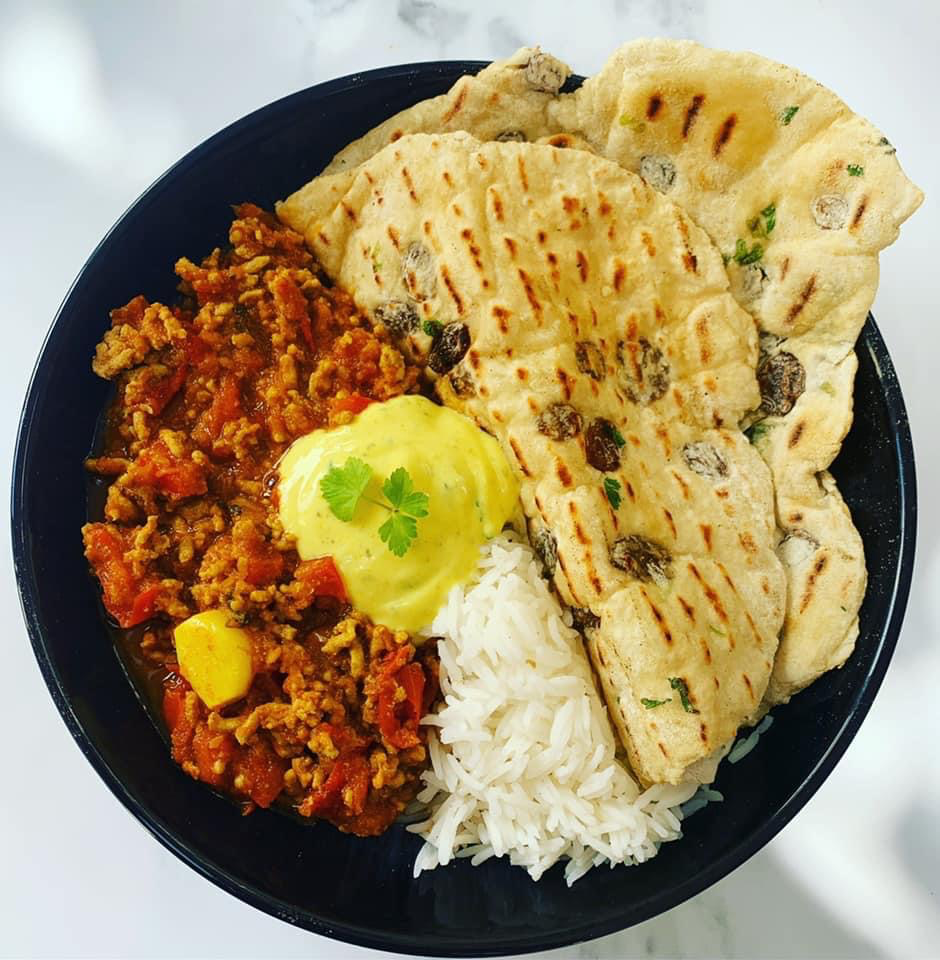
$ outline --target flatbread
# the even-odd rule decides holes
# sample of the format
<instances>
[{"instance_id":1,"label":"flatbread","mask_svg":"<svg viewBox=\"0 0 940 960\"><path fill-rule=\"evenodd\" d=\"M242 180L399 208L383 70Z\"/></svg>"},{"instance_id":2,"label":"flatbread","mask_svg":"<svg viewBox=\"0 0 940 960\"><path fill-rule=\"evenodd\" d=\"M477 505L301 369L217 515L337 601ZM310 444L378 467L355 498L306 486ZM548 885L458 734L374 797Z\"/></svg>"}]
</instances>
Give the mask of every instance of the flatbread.
<instances>
[{"instance_id":1,"label":"flatbread","mask_svg":"<svg viewBox=\"0 0 940 960\"><path fill-rule=\"evenodd\" d=\"M462 78L450 93L404 112L339 153L327 169L333 171L360 163L391 136L409 132L463 129L483 139L508 128L570 148L589 149L637 173L689 213L725 254L733 293L766 332L761 360L762 407L751 414L757 446L773 471L781 555L788 568L789 606L767 703L783 702L826 670L842 665L854 647L866 578L862 543L829 469L852 422L852 385L857 364L853 347L877 290L878 252L896 239L899 226L922 202L922 193L904 176L889 140L829 91L800 72L749 53L716 52L687 41L638 40L625 45L575 93L555 97L524 92L524 62L541 51L530 47L470 78Z\"/></svg>"},{"instance_id":2,"label":"flatbread","mask_svg":"<svg viewBox=\"0 0 940 960\"><path fill-rule=\"evenodd\" d=\"M733 300L719 253L682 211L616 164L584 153L525 143L481 143L464 134L405 136L356 169L315 180L277 207L280 218L302 233L330 276L354 293L361 307L390 325L439 376L439 393L495 435L520 474L521 498L533 541L561 596L585 629L609 707L635 770L643 782L679 782L691 767L721 748L758 711L770 676L784 610L785 580L776 555L772 489L768 468L737 426L743 415L758 403L756 326Z\"/></svg>"},{"instance_id":3,"label":"flatbread","mask_svg":"<svg viewBox=\"0 0 940 960\"><path fill-rule=\"evenodd\" d=\"M423 101L395 115L340 151L322 173L329 175L352 169L404 135L418 132L439 133L467 131L480 140L533 141L551 132L548 126L547 109L571 74L570 67L536 47L523 47L507 59L495 62L475 75L466 75L458 79L448 93Z\"/></svg>"}]
</instances>

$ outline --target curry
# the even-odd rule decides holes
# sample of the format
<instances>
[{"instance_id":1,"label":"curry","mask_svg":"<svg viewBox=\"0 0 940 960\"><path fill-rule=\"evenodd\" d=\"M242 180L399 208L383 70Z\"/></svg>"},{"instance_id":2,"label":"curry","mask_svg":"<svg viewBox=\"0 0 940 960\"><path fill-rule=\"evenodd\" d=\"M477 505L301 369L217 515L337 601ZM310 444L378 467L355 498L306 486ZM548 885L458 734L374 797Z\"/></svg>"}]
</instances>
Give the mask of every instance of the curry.
<instances>
[{"instance_id":1,"label":"curry","mask_svg":"<svg viewBox=\"0 0 940 960\"><path fill-rule=\"evenodd\" d=\"M350 297L325 283L301 238L256 206L237 207L226 250L216 250L200 264L178 260L181 301L172 307L138 297L116 311L92 364L96 373L116 383L103 448L86 466L108 487L101 517L83 527L84 544L108 614L136 643L141 661L160 674L163 710L174 758L188 774L234 796L250 811L279 801L359 835L380 833L414 797L417 777L427 764L426 738L418 723L438 691L433 644L374 623L352 607L341 571L328 551L301 559L278 514L276 465L293 441L314 431L348 424L370 404L419 391L421 371L395 348L382 324L371 325L357 312Z\"/></svg>"}]
</instances>

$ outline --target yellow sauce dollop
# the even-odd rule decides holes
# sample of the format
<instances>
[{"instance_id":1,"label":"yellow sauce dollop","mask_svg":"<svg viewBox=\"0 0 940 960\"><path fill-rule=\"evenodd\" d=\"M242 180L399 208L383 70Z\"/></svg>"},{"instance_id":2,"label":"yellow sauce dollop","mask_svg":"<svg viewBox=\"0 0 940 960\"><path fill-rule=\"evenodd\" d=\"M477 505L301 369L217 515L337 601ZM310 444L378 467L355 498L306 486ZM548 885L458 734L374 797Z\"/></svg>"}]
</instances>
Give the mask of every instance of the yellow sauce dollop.
<instances>
[{"instance_id":1,"label":"yellow sauce dollop","mask_svg":"<svg viewBox=\"0 0 940 960\"><path fill-rule=\"evenodd\" d=\"M497 442L464 416L419 396L405 396L368 406L352 423L330 430L317 430L295 441L279 463L279 514L285 530L296 538L298 554L305 560L331 554L341 574L353 605L377 623L413 632L430 624L452 587L468 579L478 564L480 545L500 532L516 508L519 484ZM380 539L378 529L390 514L364 498L386 502L381 485L398 466L406 469L416 489L429 495L428 516L417 520L417 537L402 558L394 555ZM350 457L359 458L372 468L372 476L350 522L340 521L331 511L320 489L320 481L331 467L342 467Z\"/></svg>"}]
</instances>

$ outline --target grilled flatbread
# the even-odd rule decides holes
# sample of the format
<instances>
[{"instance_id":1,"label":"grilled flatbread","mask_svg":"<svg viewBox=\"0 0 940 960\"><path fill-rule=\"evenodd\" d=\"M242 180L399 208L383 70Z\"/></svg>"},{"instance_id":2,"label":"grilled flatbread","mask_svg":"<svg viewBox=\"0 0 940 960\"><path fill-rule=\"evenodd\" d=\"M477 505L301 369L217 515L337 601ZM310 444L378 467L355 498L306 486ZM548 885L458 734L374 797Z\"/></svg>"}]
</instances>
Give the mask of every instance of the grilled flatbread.
<instances>
[{"instance_id":1,"label":"grilled flatbread","mask_svg":"<svg viewBox=\"0 0 940 960\"><path fill-rule=\"evenodd\" d=\"M462 76L446 94L423 101L395 115L340 151L323 172L328 175L355 168L387 145L408 134L421 132L436 133L467 131L480 140L517 141L533 141L550 133L547 115L547 107L557 96L572 71L567 65L536 47L524 47L505 60L495 62L478 74Z\"/></svg>"},{"instance_id":2,"label":"grilled flatbread","mask_svg":"<svg viewBox=\"0 0 940 960\"><path fill-rule=\"evenodd\" d=\"M438 376L441 396L495 434L519 472L530 536L561 596L585 630L609 706L636 772L644 782L680 782L690 766L719 750L758 711L770 676L784 609L785 580L776 554L770 471L737 426L744 413L758 404L756 328L752 318L734 302L719 253L685 213L620 166L588 154L532 144L479 142L464 134L403 137L355 170L315 180L277 207L281 218L302 233L330 276L355 293L360 306L389 325Z\"/></svg>"},{"instance_id":3,"label":"grilled flatbread","mask_svg":"<svg viewBox=\"0 0 940 960\"><path fill-rule=\"evenodd\" d=\"M470 78L462 78L449 93L404 112L339 153L328 172L360 164L381 144L406 132L464 129L483 139L509 129L562 146L591 150L635 172L690 214L725 254L733 294L758 320L763 333L759 372L763 400L751 416L756 444L773 472L780 546L788 577L788 611L767 702L783 702L826 670L841 665L854 648L866 576L862 543L829 469L852 422L852 387L857 363L853 347L877 289L878 252L895 240L900 225L922 202L922 193L903 175L889 140L825 88L795 70L748 53L719 53L686 41L640 40L624 45L576 93L555 95L525 91L526 62L546 55L530 47Z\"/></svg>"}]
</instances>

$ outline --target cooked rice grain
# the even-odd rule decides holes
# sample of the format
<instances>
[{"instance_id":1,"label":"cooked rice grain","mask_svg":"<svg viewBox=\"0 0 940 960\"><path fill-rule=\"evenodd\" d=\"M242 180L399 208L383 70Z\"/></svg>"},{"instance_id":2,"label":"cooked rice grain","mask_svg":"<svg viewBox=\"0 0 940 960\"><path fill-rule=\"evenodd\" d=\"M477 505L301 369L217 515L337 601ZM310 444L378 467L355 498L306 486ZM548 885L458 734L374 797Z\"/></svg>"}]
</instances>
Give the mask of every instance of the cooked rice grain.
<instances>
[{"instance_id":1,"label":"cooked rice grain","mask_svg":"<svg viewBox=\"0 0 940 960\"><path fill-rule=\"evenodd\" d=\"M407 828L426 840L415 861L414 876L460 857L470 857L474 866L493 856L506 856L536 879L559 860L566 859L565 876L569 886L597 864L641 863L655 855L660 843L681 837L681 804L693 797L698 785L656 785L642 792L615 756L615 739L578 633L564 622L562 610L539 573L539 564L530 547L501 536L483 547L478 581L453 589L431 628L438 640L444 705L427 719L431 767L423 775L425 786L418 799L431 805L428 818Z\"/></svg>"}]
</instances>

